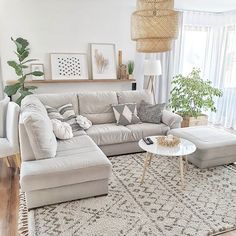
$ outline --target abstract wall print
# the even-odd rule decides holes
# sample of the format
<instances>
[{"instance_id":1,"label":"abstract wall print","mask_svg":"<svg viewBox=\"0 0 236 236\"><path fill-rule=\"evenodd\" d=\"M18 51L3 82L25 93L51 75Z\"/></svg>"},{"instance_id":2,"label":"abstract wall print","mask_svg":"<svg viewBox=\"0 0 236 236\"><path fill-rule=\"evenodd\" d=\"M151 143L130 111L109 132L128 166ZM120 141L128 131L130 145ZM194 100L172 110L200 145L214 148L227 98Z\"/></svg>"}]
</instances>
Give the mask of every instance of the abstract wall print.
<instances>
[{"instance_id":1,"label":"abstract wall print","mask_svg":"<svg viewBox=\"0 0 236 236\"><path fill-rule=\"evenodd\" d=\"M52 79L55 80L71 80L88 79L88 73L87 58L86 54L76 53L54 53L52 54L51 55L51 67Z\"/></svg>"},{"instance_id":2,"label":"abstract wall print","mask_svg":"<svg viewBox=\"0 0 236 236\"><path fill-rule=\"evenodd\" d=\"M92 71L93 79L117 79L116 57L115 54L115 45L113 44L105 44L93 43L95 44L91 44L91 51Z\"/></svg>"},{"instance_id":3,"label":"abstract wall print","mask_svg":"<svg viewBox=\"0 0 236 236\"><path fill-rule=\"evenodd\" d=\"M39 63L37 64L31 64L30 67L30 72L37 71L43 72L44 74L44 65ZM35 76L31 75L31 79L34 80L45 80L45 76L44 75L40 76Z\"/></svg>"}]
</instances>

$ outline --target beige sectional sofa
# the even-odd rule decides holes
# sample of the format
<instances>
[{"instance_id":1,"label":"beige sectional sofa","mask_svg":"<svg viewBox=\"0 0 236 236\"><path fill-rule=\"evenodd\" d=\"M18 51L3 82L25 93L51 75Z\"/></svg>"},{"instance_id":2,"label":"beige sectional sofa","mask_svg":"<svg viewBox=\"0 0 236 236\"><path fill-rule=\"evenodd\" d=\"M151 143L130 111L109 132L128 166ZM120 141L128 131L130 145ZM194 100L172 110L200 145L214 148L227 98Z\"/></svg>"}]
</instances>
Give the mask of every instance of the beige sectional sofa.
<instances>
[{"instance_id":1,"label":"beige sectional sofa","mask_svg":"<svg viewBox=\"0 0 236 236\"><path fill-rule=\"evenodd\" d=\"M125 126L117 126L111 104L116 104L136 102L138 106L143 99L149 103L153 102L151 94L146 91L123 91L121 92L86 92L82 93L31 95L23 100L20 121L20 139L22 162L20 183L22 191L26 192L27 204L28 208L33 208L45 205L94 196L103 195L108 193L108 182L112 169L111 163L106 156L117 155L142 151L138 146L138 141L145 136L166 134L171 129L180 127L182 117L165 110L163 112L161 124L144 123ZM45 138L44 144L41 144L42 153L56 143L55 157L48 157L37 159L32 148L32 137L26 125L26 122L32 122L33 113L43 117L42 119L48 119L44 106L47 105L55 108L69 103L73 105L75 113L86 117L93 122L92 127L85 131L81 130L77 136L67 140L57 140L49 136L50 130L46 131L44 135L39 134L35 140ZM38 126L41 121L37 122L32 124ZM44 149L43 145L48 146Z\"/></svg>"}]
</instances>

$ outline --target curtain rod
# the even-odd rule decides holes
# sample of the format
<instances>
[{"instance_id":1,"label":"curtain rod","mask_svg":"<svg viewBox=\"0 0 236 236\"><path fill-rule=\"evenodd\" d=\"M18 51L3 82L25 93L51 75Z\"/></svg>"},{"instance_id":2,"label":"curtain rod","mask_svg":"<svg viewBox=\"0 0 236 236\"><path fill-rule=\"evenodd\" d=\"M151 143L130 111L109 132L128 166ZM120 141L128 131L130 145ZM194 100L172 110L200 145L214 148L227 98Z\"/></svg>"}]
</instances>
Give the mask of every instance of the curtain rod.
<instances>
[{"instance_id":1,"label":"curtain rod","mask_svg":"<svg viewBox=\"0 0 236 236\"><path fill-rule=\"evenodd\" d=\"M175 10L183 12L189 12L200 13L215 14L215 15L222 14L228 14L235 13L236 15L236 9L227 11L219 12L204 11L197 10L193 10L181 9L175 8Z\"/></svg>"}]
</instances>

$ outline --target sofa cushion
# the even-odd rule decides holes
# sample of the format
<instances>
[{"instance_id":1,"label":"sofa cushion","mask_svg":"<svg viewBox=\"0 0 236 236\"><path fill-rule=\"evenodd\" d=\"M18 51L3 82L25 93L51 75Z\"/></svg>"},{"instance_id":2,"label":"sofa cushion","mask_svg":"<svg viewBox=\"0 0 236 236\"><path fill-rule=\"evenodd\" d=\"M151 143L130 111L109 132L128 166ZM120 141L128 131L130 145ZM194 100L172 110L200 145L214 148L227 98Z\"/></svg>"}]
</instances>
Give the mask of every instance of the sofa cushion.
<instances>
[{"instance_id":1,"label":"sofa cushion","mask_svg":"<svg viewBox=\"0 0 236 236\"><path fill-rule=\"evenodd\" d=\"M138 141L144 137L156 135L166 135L166 134L170 129L168 126L162 123L160 124L146 123L143 123L139 124L135 124L126 126L132 133L132 137L133 141Z\"/></svg>"},{"instance_id":2,"label":"sofa cushion","mask_svg":"<svg viewBox=\"0 0 236 236\"><path fill-rule=\"evenodd\" d=\"M41 101L34 95L28 95L22 100L21 105L21 113L28 112L34 112L43 116L48 117L47 111L45 107Z\"/></svg>"},{"instance_id":3,"label":"sofa cushion","mask_svg":"<svg viewBox=\"0 0 236 236\"><path fill-rule=\"evenodd\" d=\"M35 157L37 159L44 159L48 158L55 157L57 148L57 141L55 136L53 132L53 128L50 120L49 117L44 116L41 114L33 112L29 112L25 111L22 115L24 125L29 138L30 143Z\"/></svg>"},{"instance_id":4,"label":"sofa cushion","mask_svg":"<svg viewBox=\"0 0 236 236\"><path fill-rule=\"evenodd\" d=\"M165 105L165 103L161 104L156 104L154 105L147 103L143 100L142 101L140 104L138 111L138 115L141 121L143 122L150 123L154 123L159 124L161 123L162 115Z\"/></svg>"},{"instance_id":5,"label":"sofa cushion","mask_svg":"<svg viewBox=\"0 0 236 236\"><path fill-rule=\"evenodd\" d=\"M66 141L59 141L57 154L55 158L47 159L43 161L23 162L21 169L21 186L22 190L27 192L35 190L51 188L81 183L91 181L110 178L111 172L111 163L103 153L91 139L86 135L78 136Z\"/></svg>"},{"instance_id":6,"label":"sofa cushion","mask_svg":"<svg viewBox=\"0 0 236 236\"><path fill-rule=\"evenodd\" d=\"M3 100L0 101L0 138L2 138L6 137L6 117L8 104L10 100L9 97L6 96Z\"/></svg>"},{"instance_id":7,"label":"sofa cushion","mask_svg":"<svg viewBox=\"0 0 236 236\"><path fill-rule=\"evenodd\" d=\"M78 96L80 112L80 115L87 117L93 124L97 124L114 123L116 122L115 119L111 104L115 105L119 103L118 102L117 97L115 92L90 92L88 93L79 93Z\"/></svg>"},{"instance_id":8,"label":"sofa cushion","mask_svg":"<svg viewBox=\"0 0 236 236\"><path fill-rule=\"evenodd\" d=\"M137 108L136 103L128 103L124 104L112 105L112 106L114 113L116 119L117 125L121 125L125 126L130 124L134 124L141 123L141 122L138 116L137 115Z\"/></svg>"},{"instance_id":9,"label":"sofa cushion","mask_svg":"<svg viewBox=\"0 0 236 236\"><path fill-rule=\"evenodd\" d=\"M76 115L78 115L79 107L78 108L78 103L77 94L73 93L63 93L59 94L43 94L33 95L36 96L45 106L47 105L51 107L57 108L62 106L66 104L72 104Z\"/></svg>"},{"instance_id":10,"label":"sofa cushion","mask_svg":"<svg viewBox=\"0 0 236 236\"><path fill-rule=\"evenodd\" d=\"M150 104L153 104L153 98L152 94L149 91L145 90L141 90L143 91L123 91L117 92L117 95L119 104L128 103L136 103L139 108L139 106L142 100Z\"/></svg>"},{"instance_id":11,"label":"sofa cushion","mask_svg":"<svg viewBox=\"0 0 236 236\"><path fill-rule=\"evenodd\" d=\"M116 124L110 123L111 124L106 124L94 125L86 131L88 135L92 138L97 145L106 145L120 143L132 141L132 135L131 131L127 128L123 126L117 126Z\"/></svg>"}]
</instances>

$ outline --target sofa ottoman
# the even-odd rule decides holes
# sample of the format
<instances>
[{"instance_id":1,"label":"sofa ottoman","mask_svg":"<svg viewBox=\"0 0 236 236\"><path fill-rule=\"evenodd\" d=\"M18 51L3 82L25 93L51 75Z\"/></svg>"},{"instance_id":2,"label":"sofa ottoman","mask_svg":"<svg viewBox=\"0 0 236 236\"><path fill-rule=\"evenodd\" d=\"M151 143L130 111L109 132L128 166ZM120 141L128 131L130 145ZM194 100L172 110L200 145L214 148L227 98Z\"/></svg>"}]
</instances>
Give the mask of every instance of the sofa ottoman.
<instances>
[{"instance_id":1,"label":"sofa ottoman","mask_svg":"<svg viewBox=\"0 0 236 236\"><path fill-rule=\"evenodd\" d=\"M178 128L170 131L169 133L178 137L186 139L194 143L197 147L197 151L189 156L189 161L195 165L200 168L204 168L233 163L236 162L236 136L230 133L223 130L208 126L198 126L196 127Z\"/></svg>"}]
</instances>

